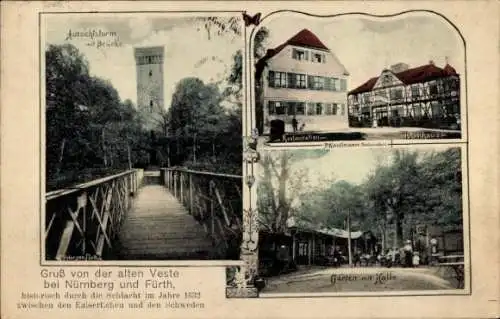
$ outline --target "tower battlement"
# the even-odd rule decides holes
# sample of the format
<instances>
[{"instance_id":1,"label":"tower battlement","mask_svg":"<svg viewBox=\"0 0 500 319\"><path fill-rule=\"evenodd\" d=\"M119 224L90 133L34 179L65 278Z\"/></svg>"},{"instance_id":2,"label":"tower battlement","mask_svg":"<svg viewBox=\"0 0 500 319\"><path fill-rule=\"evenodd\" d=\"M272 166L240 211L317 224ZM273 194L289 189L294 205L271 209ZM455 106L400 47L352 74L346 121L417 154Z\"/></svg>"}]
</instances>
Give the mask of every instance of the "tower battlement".
<instances>
[{"instance_id":1,"label":"tower battlement","mask_svg":"<svg viewBox=\"0 0 500 319\"><path fill-rule=\"evenodd\" d=\"M144 47L134 48L134 54L137 65L150 64L162 64L164 56L164 46L155 46L153 47Z\"/></svg>"}]
</instances>

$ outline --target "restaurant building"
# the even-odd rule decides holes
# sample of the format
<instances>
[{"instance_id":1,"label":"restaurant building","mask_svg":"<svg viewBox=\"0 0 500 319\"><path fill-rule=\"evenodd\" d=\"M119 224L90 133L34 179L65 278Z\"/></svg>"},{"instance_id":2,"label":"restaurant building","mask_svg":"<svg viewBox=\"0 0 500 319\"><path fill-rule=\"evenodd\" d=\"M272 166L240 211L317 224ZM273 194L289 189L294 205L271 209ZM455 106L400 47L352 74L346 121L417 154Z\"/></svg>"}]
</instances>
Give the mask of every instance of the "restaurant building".
<instances>
[{"instance_id":1,"label":"restaurant building","mask_svg":"<svg viewBox=\"0 0 500 319\"><path fill-rule=\"evenodd\" d=\"M442 68L435 65L432 60L427 64L412 68L404 63L395 64L388 69L382 70L381 74L368 80L348 93L348 102L349 122L350 126L406 126L451 129L460 129L460 76L452 66L448 63Z\"/></svg>"},{"instance_id":2,"label":"restaurant building","mask_svg":"<svg viewBox=\"0 0 500 319\"><path fill-rule=\"evenodd\" d=\"M256 63L256 85L261 88L262 94L258 96L260 100L256 105L256 112L257 124L261 133L269 134L272 123L280 122L286 133L294 130L292 124L294 117L297 122L297 131L327 131L348 128L347 99L347 82L349 73L331 50L327 47L310 30L304 29L282 44L273 49L268 50L265 56Z\"/></svg>"}]
</instances>

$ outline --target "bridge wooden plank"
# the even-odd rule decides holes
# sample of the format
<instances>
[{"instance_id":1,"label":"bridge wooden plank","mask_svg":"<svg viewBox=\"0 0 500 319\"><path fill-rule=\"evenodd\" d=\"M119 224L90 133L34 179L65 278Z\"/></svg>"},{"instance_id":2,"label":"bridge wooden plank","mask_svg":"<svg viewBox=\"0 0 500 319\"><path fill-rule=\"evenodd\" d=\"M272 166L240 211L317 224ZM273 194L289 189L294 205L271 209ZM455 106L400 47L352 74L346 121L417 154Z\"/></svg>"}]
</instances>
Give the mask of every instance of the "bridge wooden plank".
<instances>
[{"instance_id":1,"label":"bridge wooden plank","mask_svg":"<svg viewBox=\"0 0 500 319\"><path fill-rule=\"evenodd\" d=\"M214 248L211 239L206 232L203 226L196 221L173 195L163 185L146 185L141 188L132 208L125 219L119 235L120 249L118 258L131 260L144 259L207 259L214 254Z\"/></svg>"}]
</instances>

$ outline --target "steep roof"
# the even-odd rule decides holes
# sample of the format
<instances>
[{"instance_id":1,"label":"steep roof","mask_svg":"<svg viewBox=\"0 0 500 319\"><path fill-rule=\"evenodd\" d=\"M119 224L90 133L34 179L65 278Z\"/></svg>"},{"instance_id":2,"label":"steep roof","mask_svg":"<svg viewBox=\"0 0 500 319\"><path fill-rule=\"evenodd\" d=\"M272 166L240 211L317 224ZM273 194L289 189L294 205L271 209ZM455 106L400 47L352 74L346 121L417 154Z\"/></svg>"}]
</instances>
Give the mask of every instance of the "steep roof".
<instances>
[{"instance_id":1,"label":"steep roof","mask_svg":"<svg viewBox=\"0 0 500 319\"><path fill-rule=\"evenodd\" d=\"M268 60L283 50L287 45L291 45L312 48L329 51L328 47L321 42L317 36L307 29L302 29L302 30L289 39L285 42L278 46L273 49L268 49L265 56L258 60L256 64L256 78L260 78L260 75L266 64L267 60Z\"/></svg>"},{"instance_id":2,"label":"steep roof","mask_svg":"<svg viewBox=\"0 0 500 319\"><path fill-rule=\"evenodd\" d=\"M444 69L437 67L432 63L428 64L406 70L398 73L394 73L395 76L405 84L408 85L429 81L435 79L457 74L454 68L447 64ZM358 87L350 91L348 94L355 94L367 92L372 90L377 81L379 77L378 76L370 79Z\"/></svg>"}]
</instances>

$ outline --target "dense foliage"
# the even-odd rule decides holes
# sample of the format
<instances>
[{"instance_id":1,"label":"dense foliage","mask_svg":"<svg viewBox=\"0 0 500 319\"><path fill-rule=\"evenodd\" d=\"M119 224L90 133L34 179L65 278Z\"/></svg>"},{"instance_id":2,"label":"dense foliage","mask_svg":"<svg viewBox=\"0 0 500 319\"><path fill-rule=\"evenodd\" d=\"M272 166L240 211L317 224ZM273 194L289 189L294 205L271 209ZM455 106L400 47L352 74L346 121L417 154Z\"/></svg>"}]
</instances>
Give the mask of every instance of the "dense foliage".
<instances>
[{"instance_id":1,"label":"dense foliage","mask_svg":"<svg viewBox=\"0 0 500 319\"><path fill-rule=\"evenodd\" d=\"M390 228L395 230L397 242L409 238L411 230L418 224L447 227L460 227L462 223L462 190L460 148L451 148L444 151L425 152L401 150L393 150L389 164L378 164L361 184L354 184L341 180L326 180L311 189L308 185L306 173L295 167L292 158L300 152L287 152L266 154L261 164L261 181L258 186L259 198L258 204L262 228L275 233L282 233L286 230L285 221L292 216L301 221L305 221L320 226L345 229L347 216L350 212L353 230L370 230L384 241ZM322 155L317 153L306 155L308 157Z\"/></svg>"},{"instance_id":2,"label":"dense foliage","mask_svg":"<svg viewBox=\"0 0 500 319\"><path fill-rule=\"evenodd\" d=\"M135 163L144 161L147 154L144 147L147 143L147 135L141 130L141 118L130 101L121 101L117 92L110 82L90 75L87 61L74 45L67 44L63 45L50 45L46 51L46 161L47 189L63 187L99 176L106 175L131 167Z\"/></svg>"}]
</instances>

